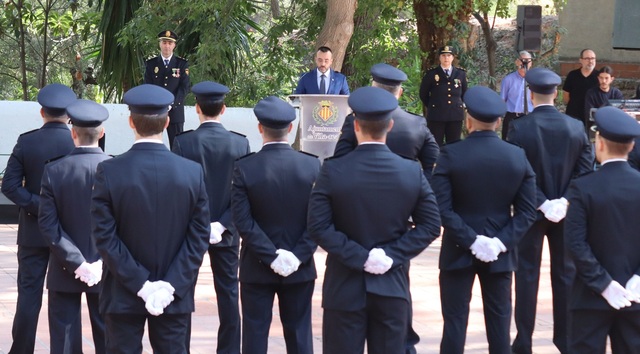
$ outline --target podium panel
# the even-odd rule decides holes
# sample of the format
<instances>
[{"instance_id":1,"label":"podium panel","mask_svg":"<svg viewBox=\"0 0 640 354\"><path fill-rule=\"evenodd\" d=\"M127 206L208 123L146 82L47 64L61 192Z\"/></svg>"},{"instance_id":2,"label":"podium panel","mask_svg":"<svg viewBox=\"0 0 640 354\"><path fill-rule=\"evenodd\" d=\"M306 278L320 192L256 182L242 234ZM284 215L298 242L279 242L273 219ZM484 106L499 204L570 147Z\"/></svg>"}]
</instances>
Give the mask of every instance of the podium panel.
<instances>
[{"instance_id":1,"label":"podium panel","mask_svg":"<svg viewBox=\"0 0 640 354\"><path fill-rule=\"evenodd\" d=\"M322 160L333 155L336 144L339 138L341 129L344 122L345 118L351 111L348 105L348 95L293 95L289 97L293 106L299 108L299 113L300 121L299 126L300 150L316 155Z\"/></svg>"}]
</instances>

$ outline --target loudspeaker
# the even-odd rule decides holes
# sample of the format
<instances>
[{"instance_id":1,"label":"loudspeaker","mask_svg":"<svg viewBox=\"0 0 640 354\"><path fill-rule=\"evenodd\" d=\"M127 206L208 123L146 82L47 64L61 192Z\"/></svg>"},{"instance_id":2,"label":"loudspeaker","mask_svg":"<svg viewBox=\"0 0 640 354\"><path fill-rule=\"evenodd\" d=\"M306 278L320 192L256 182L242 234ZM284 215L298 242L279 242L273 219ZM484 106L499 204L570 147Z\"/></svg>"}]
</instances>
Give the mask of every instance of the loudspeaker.
<instances>
[{"instance_id":1,"label":"loudspeaker","mask_svg":"<svg viewBox=\"0 0 640 354\"><path fill-rule=\"evenodd\" d=\"M520 51L524 50L534 52L540 51L541 47L542 34L541 29L542 22L541 18L542 12L542 7L538 5L518 5L517 16L518 35L517 50Z\"/></svg>"}]
</instances>

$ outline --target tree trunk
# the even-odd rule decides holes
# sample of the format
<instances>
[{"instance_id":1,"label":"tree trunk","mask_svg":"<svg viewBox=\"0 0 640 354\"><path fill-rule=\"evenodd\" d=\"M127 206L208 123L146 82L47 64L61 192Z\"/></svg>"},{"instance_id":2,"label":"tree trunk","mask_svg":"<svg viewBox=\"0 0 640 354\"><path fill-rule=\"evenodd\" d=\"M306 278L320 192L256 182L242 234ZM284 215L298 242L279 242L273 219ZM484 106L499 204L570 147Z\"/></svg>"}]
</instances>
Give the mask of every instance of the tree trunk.
<instances>
[{"instance_id":1,"label":"tree trunk","mask_svg":"<svg viewBox=\"0 0 640 354\"><path fill-rule=\"evenodd\" d=\"M333 57L333 62L332 66L335 71L340 71L344 60L347 47L354 30L354 16L357 5L357 0L327 0L327 11L324 24L316 43L316 48L322 46L327 46L332 49Z\"/></svg>"},{"instance_id":2,"label":"tree trunk","mask_svg":"<svg viewBox=\"0 0 640 354\"><path fill-rule=\"evenodd\" d=\"M280 10L279 1L277 0L270 0L270 6L271 14L273 18L277 18L280 17Z\"/></svg>"},{"instance_id":3,"label":"tree trunk","mask_svg":"<svg viewBox=\"0 0 640 354\"><path fill-rule=\"evenodd\" d=\"M42 69L41 76L39 82L39 88L44 87L47 83L47 77L48 55L48 32L49 18L51 10L52 4L51 6L51 1L47 0L44 10L44 14L45 18L44 17L43 35L42 33L43 39L43 45L42 60L41 71Z\"/></svg>"},{"instance_id":4,"label":"tree trunk","mask_svg":"<svg viewBox=\"0 0 640 354\"><path fill-rule=\"evenodd\" d=\"M19 42L19 55L21 78L22 94L24 102L25 101L29 100L28 89L27 71L26 64L26 46L25 41L26 31L24 27L23 16L24 2L22 0L18 1L12 1L12 3L16 8L18 16L19 26L19 37L17 38Z\"/></svg>"},{"instance_id":5,"label":"tree trunk","mask_svg":"<svg viewBox=\"0 0 640 354\"><path fill-rule=\"evenodd\" d=\"M490 78L489 83L489 87L494 90L496 90L496 81L494 80L496 71L496 57L497 43L493 36L492 30L489 25L488 19L488 15L485 13L481 15L480 13L474 11L473 16L479 21L485 40L486 46L486 50L488 61L489 76Z\"/></svg>"}]
</instances>

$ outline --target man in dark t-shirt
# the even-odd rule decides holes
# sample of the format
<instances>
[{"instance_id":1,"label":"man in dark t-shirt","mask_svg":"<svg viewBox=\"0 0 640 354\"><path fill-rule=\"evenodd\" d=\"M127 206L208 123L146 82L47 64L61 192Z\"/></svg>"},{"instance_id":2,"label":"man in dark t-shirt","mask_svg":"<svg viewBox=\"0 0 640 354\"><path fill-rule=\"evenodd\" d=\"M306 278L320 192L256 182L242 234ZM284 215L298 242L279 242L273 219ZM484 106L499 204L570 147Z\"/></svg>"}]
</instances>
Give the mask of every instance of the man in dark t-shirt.
<instances>
[{"instance_id":1,"label":"man in dark t-shirt","mask_svg":"<svg viewBox=\"0 0 640 354\"><path fill-rule=\"evenodd\" d=\"M563 99L565 104L567 104L566 110L566 114L571 116L579 120L583 121L586 90L599 85L597 77L598 73L595 69L596 63L596 56L593 50L587 49L581 50L580 58L581 68L569 72L565 80L563 88Z\"/></svg>"}]
</instances>

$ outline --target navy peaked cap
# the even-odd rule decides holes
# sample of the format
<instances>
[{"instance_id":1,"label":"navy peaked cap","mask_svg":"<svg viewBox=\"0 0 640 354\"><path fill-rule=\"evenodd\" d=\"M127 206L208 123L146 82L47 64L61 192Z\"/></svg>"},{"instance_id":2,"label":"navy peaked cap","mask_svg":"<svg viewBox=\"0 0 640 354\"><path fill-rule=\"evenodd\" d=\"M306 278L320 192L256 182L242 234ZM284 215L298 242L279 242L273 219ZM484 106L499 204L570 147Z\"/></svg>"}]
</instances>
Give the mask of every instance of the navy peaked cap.
<instances>
[{"instance_id":1,"label":"navy peaked cap","mask_svg":"<svg viewBox=\"0 0 640 354\"><path fill-rule=\"evenodd\" d=\"M172 31L168 30L164 30L166 31L161 31L158 35L158 39L161 40L169 40L174 41L174 42L178 40L178 37L176 33Z\"/></svg>"},{"instance_id":2,"label":"navy peaked cap","mask_svg":"<svg viewBox=\"0 0 640 354\"><path fill-rule=\"evenodd\" d=\"M489 123L494 122L499 118L504 116L506 112L506 104L502 98L494 91L487 87L481 86L474 86L467 90L464 96L464 100L468 113L474 118L481 121Z\"/></svg>"},{"instance_id":3,"label":"navy peaked cap","mask_svg":"<svg viewBox=\"0 0 640 354\"><path fill-rule=\"evenodd\" d=\"M554 72L548 69L539 67L540 68L534 68L528 71L525 76L525 79L528 84L531 91L535 93L544 94L552 94L557 91L557 87L561 82L561 78Z\"/></svg>"},{"instance_id":4,"label":"navy peaked cap","mask_svg":"<svg viewBox=\"0 0 640 354\"><path fill-rule=\"evenodd\" d=\"M602 137L613 142L624 143L630 143L635 138L640 136L640 124L632 117L620 109L612 106L607 106L598 109L595 113L594 117L597 130Z\"/></svg>"},{"instance_id":5,"label":"navy peaked cap","mask_svg":"<svg viewBox=\"0 0 640 354\"><path fill-rule=\"evenodd\" d=\"M355 115L356 119L371 121L385 120L386 119L391 118L391 114L398 106L398 101L394 95L383 89L375 87L362 87L355 90L348 98L348 103Z\"/></svg>"},{"instance_id":6,"label":"navy peaked cap","mask_svg":"<svg viewBox=\"0 0 640 354\"><path fill-rule=\"evenodd\" d=\"M407 80L407 75L401 70L388 64L382 63L373 65L370 70L373 80L381 84L387 85L391 85L396 86Z\"/></svg>"},{"instance_id":7,"label":"navy peaked cap","mask_svg":"<svg viewBox=\"0 0 640 354\"><path fill-rule=\"evenodd\" d=\"M204 81L194 85L191 89L197 100L202 101L218 101L223 100L226 94L230 91L228 87L224 85L211 81Z\"/></svg>"},{"instance_id":8,"label":"navy peaked cap","mask_svg":"<svg viewBox=\"0 0 640 354\"><path fill-rule=\"evenodd\" d=\"M56 117L65 115L67 106L69 105L78 99L72 89L65 85L54 83L55 84L50 84L42 88L38 93L37 100L47 114Z\"/></svg>"},{"instance_id":9,"label":"navy peaked cap","mask_svg":"<svg viewBox=\"0 0 640 354\"><path fill-rule=\"evenodd\" d=\"M174 95L169 91L160 86L149 84L144 84L135 87L126 92L123 97L124 103L128 105L131 112L139 114L162 114L168 112L170 106L174 101Z\"/></svg>"},{"instance_id":10,"label":"navy peaked cap","mask_svg":"<svg viewBox=\"0 0 640 354\"><path fill-rule=\"evenodd\" d=\"M90 100L80 99L69 105L66 109L67 114L74 126L83 127L96 127L101 125L109 116L108 110L102 105Z\"/></svg>"},{"instance_id":11,"label":"navy peaked cap","mask_svg":"<svg viewBox=\"0 0 640 354\"><path fill-rule=\"evenodd\" d=\"M266 127L274 129L279 129L286 128L296 117L295 109L290 104L275 96L268 96L257 103L253 110L259 122Z\"/></svg>"}]
</instances>

